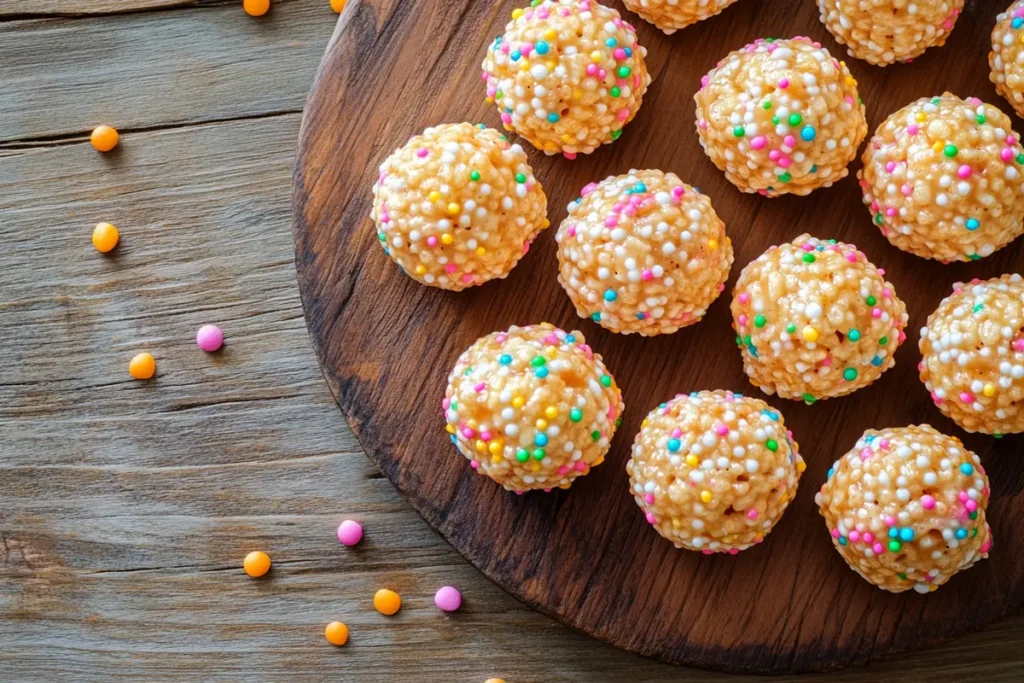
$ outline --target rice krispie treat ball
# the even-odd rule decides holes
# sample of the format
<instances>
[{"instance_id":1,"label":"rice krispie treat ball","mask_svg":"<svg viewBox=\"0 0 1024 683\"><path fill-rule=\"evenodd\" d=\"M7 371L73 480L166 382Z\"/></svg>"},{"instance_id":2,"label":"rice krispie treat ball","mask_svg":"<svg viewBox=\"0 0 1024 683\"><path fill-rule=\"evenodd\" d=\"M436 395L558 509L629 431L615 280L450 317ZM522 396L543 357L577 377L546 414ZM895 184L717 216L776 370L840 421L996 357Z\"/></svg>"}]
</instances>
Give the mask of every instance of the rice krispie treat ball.
<instances>
[{"instance_id":1,"label":"rice krispie treat ball","mask_svg":"<svg viewBox=\"0 0 1024 683\"><path fill-rule=\"evenodd\" d=\"M798 481L806 466L780 414L763 401L723 391L705 391L677 397L653 410L645 419L632 447L632 456L627 465L631 493L656 531L678 548L734 554L762 541L781 517L797 489Z\"/></svg>"},{"instance_id":2,"label":"rice krispie treat ball","mask_svg":"<svg viewBox=\"0 0 1024 683\"><path fill-rule=\"evenodd\" d=\"M940 97L922 98L891 115L880 125L863 154L863 169L858 173L864 200L883 235L894 245L915 255L944 262L975 260L991 254L1024 232L1024 178L1020 169L1024 156L1018 137L1010 128L1010 119L998 109L975 98L963 100L947 92Z\"/></svg>"},{"instance_id":3,"label":"rice krispie treat ball","mask_svg":"<svg viewBox=\"0 0 1024 683\"><path fill-rule=\"evenodd\" d=\"M763 392L789 399L801 399L808 403L848 394L872 383L894 364L893 354L905 338L904 329L908 320L905 306L883 276L884 271L875 267L855 246L830 240L824 241L804 234L787 244L772 247L742 270L735 287L731 309L746 374Z\"/></svg>"},{"instance_id":4,"label":"rice krispie treat ball","mask_svg":"<svg viewBox=\"0 0 1024 683\"><path fill-rule=\"evenodd\" d=\"M567 333L546 323L493 333L480 339L461 355L450 375L443 406L451 441L470 462L470 466L508 489L519 493L534 489L568 488L572 481L603 461L624 409L621 393L599 355L593 353L580 332Z\"/></svg>"},{"instance_id":5,"label":"rice krispie treat ball","mask_svg":"<svg viewBox=\"0 0 1024 683\"><path fill-rule=\"evenodd\" d=\"M998 93L1007 100L1019 116L1024 117L1024 45L1021 41L1024 36L1024 0L1016 0L1005 12L998 14L991 38L992 49L989 54L990 78Z\"/></svg>"},{"instance_id":6,"label":"rice krispie treat ball","mask_svg":"<svg viewBox=\"0 0 1024 683\"><path fill-rule=\"evenodd\" d=\"M695 96L698 134L705 153L739 190L773 196L788 194L806 195L816 188L828 186L847 175L847 167L867 133L864 107L857 93L857 83L843 63L831 57L827 50L807 37L780 40L764 38L728 55L702 79L702 84Z\"/></svg>"},{"instance_id":7,"label":"rice krispie treat ball","mask_svg":"<svg viewBox=\"0 0 1024 683\"><path fill-rule=\"evenodd\" d=\"M975 280L967 284L957 283L952 294L942 302L921 330L920 347L922 359L919 369L921 378L939 409L967 431L999 435L1024 432L1024 279L1017 273L986 281Z\"/></svg>"},{"instance_id":8,"label":"rice krispie treat ball","mask_svg":"<svg viewBox=\"0 0 1024 683\"><path fill-rule=\"evenodd\" d=\"M989 495L989 482L978 456L965 448L958 439L941 434L928 425L867 431L850 452L840 458L828 472L828 478L815 499L830 531L835 548L854 571L879 588L898 593L912 588L921 594L934 590L960 571L987 557L992 545L992 533L985 519Z\"/></svg>"},{"instance_id":9,"label":"rice krispie treat ball","mask_svg":"<svg viewBox=\"0 0 1024 683\"><path fill-rule=\"evenodd\" d=\"M465 123L435 126L414 137L383 162L374 191L372 214L383 249L410 277L424 284L455 291L507 276L540 231L548 227L546 195L533 173L523 149L492 129Z\"/></svg>"},{"instance_id":10,"label":"rice krispie treat ball","mask_svg":"<svg viewBox=\"0 0 1024 683\"><path fill-rule=\"evenodd\" d=\"M636 13L669 35L680 29L718 14L737 0L624 0L625 6L631 11Z\"/></svg>"},{"instance_id":11,"label":"rice krispie treat ball","mask_svg":"<svg viewBox=\"0 0 1024 683\"><path fill-rule=\"evenodd\" d=\"M646 336L670 333L699 321L723 289L733 260L732 245L709 199L681 181L676 175L655 170L631 170L628 174L610 177L600 183L584 186L581 197L569 204L568 214L557 232L560 283L570 296L580 317L589 317L611 331L627 334L637 332Z\"/></svg>"},{"instance_id":12,"label":"rice krispie treat ball","mask_svg":"<svg viewBox=\"0 0 1024 683\"><path fill-rule=\"evenodd\" d=\"M586 154L619 138L625 125L636 115L651 79L645 65L646 49L638 45L635 29L621 19L619 13L592 0L542 0L527 8L514 10L505 33L490 45L483 66L488 101L496 103L505 129L516 132L546 154L562 153L571 159L581 152Z\"/></svg>"},{"instance_id":13,"label":"rice krispie treat ball","mask_svg":"<svg viewBox=\"0 0 1024 683\"><path fill-rule=\"evenodd\" d=\"M953 27L964 5L964 0L817 0L822 22L839 43L847 46L850 55L878 66L910 61L932 46L942 46Z\"/></svg>"}]
</instances>

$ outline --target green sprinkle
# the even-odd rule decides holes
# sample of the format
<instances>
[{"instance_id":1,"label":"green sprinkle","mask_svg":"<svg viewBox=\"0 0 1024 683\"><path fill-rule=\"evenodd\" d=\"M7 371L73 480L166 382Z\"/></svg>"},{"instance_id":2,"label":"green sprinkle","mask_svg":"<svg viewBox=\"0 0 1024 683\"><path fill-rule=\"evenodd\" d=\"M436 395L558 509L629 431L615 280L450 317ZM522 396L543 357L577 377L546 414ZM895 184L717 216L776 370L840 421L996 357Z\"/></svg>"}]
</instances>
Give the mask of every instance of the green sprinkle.
<instances>
[{"instance_id":1,"label":"green sprinkle","mask_svg":"<svg viewBox=\"0 0 1024 683\"><path fill-rule=\"evenodd\" d=\"M792 334L796 332L796 325L793 323L789 323L786 327L786 332L790 334Z\"/></svg>"},{"instance_id":2,"label":"green sprinkle","mask_svg":"<svg viewBox=\"0 0 1024 683\"><path fill-rule=\"evenodd\" d=\"M984 307L984 305L980 303L977 303L973 308L973 313L977 313L981 311Z\"/></svg>"},{"instance_id":3,"label":"green sprinkle","mask_svg":"<svg viewBox=\"0 0 1024 683\"><path fill-rule=\"evenodd\" d=\"M600 383L605 387L610 387L612 383L612 378L608 375L602 375L600 379Z\"/></svg>"},{"instance_id":4,"label":"green sprinkle","mask_svg":"<svg viewBox=\"0 0 1024 683\"><path fill-rule=\"evenodd\" d=\"M848 337L851 341L855 342L860 340L861 336L860 330L855 329L850 329L848 333Z\"/></svg>"},{"instance_id":5,"label":"green sprinkle","mask_svg":"<svg viewBox=\"0 0 1024 683\"><path fill-rule=\"evenodd\" d=\"M948 158L952 158L957 156L958 152L958 148L954 145L950 144L946 144L943 150L944 155Z\"/></svg>"},{"instance_id":6,"label":"green sprinkle","mask_svg":"<svg viewBox=\"0 0 1024 683\"><path fill-rule=\"evenodd\" d=\"M884 223L884 218L883 214L879 212L879 213L876 214L874 218L874 222L878 225L883 225Z\"/></svg>"},{"instance_id":7,"label":"green sprinkle","mask_svg":"<svg viewBox=\"0 0 1024 683\"><path fill-rule=\"evenodd\" d=\"M596 430L591 433L592 440L596 442L599 441L601 434L600 436L600 431Z\"/></svg>"},{"instance_id":8,"label":"green sprinkle","mask_svg":"<svg viewBox=\"0 0 1024 683\"><path fill-rule=\"evenodd\" d=\"M628 77L631 73L630 67L623 65L618 68L617 73L619 78L624 79Z\"/></svg>"},{"instance_id":9,"label":"green sprinkle","mask_svg":"<svg viewBox=\"0 0 1024 683\"><path fill-rule=\"evenodd\" d=\"M545 450L542 448L536 448L532 454L534 459L538 461L545 459L546 454Z\"/></svg>"},{"instance_id":10,"label":"green sprinkle","mask_svg":"<svg viewBox=\"0 0 1024 683\"><path fill-rule=\"evenodd\" d=\"M516 182L520 184L522 184L526 182L526 177L525 175L521 173L517 173L515 177Z\"/></svg>"},{"instance_id":11,"label":"green sprinkle","mask_svg":"<svg viewBox=\"0 0 1024 683\"><path fill-rule=\"evenodd\" d=\"M622 129L620 129L612 131L611 136L612 140L616 140L620 137L622 133Z\"/></svg>"},{"instance_id":12,"label":"green sprinkle","mask_svg":"<svg viewBox=\"0 0 1024 683\"><path fill-rule=\"evenodd\" d=\"M978 514L977 509L969 514L969 518L972 520L976 520L978 516Z\"/></svg>"},{"instance_id":13,"label":"green sprinkle","mask_svg":"<svg viewBox=\"0 0 1024 683\"><path fill-rule=\"evenodd\" d=\"M888 548L891 552L895 553L901 551L902 545L899 541L895 540L890 540L888 544Z\"/></svg>"},{"instance_id":14,"label":"green sprinkle","mask_svg":"<svg viewBox=\"0 0 1024 683\"><path fill-rule=\"evenodd\" d=\"M980 124L985 124L986 122L986 117L982 114L978 114L976 118L977 123Z\"/></svg>"},{"instance_id":15,"label":"green sprinkle","mask_svg":"<svg viewBox=\"0 0 1024 683\"><path fill-rule=\"evenodd\" d=\"M1020 154L1018 154L1015 159L1016 163L1019 164L1024 164L1024 153Z\"/></svg>"},{"instance_id":16,"label":"green sprinkle","mask_svg":"<svg viewBox=\"0 0 1024 683\"><path fill-rule=\"evenodd\" d=\"M733 133L735 137L740 138L744 137L745 131L742 126L737 126L739 127L734 128Z\"/></svg>"},{"instance_id":17,"label":"green sprinkle","mask_svg":"<svg viewBox=\"0 0 1024 683\"><path fill-rule=\"evenodd\" d=\"M531 361L531 365L534 367L540 367L546 365L546 359L542 356L539 355L534 357Z\"/></svg>"},{"instance_id":18,"label":"green sprinkle","mask_svg":"<svg viewBox=\"0 0 1024 683\"><path fill-rule=\"evenodd\" d=\"M872 306L873 306L877 303L877 299L874 296L870 295L865 299L867 305Z\"/></svg>"},{"instance_id":19,"label":"green sprinkle","mask_svg":"<svg viewBox=\"0 0 1024 683\"><path fill-rule=\"evenodd\" d=\"M735 338L736 345L738 346L742 346L742 340L740 336L738 334Z\"/></svg>"},{"instance_id":20,"label":"green sprinkle","mask_svg":"<svg viewBox=\"0 0 1024 683\"><path fill-rule=\"evenodd\" d=\"M572 422L577 423L581 421L583 416L582 411L578 408L573 408L570 412L570 418Z\"/></svg>"},{"instance_id":21,"label":"green sprinkle","mask_svg":"<svg viewBox=\"0 0 1024 683\"><path fill-rule=\"evenodd\" d=\"M810 264L816 262L816 256L812 253L805 253L802 258L803 262Z\"/></svg>"},{"instance_id":22,"label":"green sprinkle","mask_svg":"<svg viewBox=\"0 0 1024 683\"><path fill-rule=\"evenodd\" d=\"M772 120L773 125L778 125L780 120L778 116L774 116L773 115Z\"/></svg>"},{"instance_id":23,"label":"green sprinkle","mask_svg":"<svg viewBox=\"0 0 1024 683\"><path fill-rule=\"evenodd\" d=\"M778 449L778 442L772 439L768 439L765 445L771 452L776 452Z\"/></svg>"},{"instance_id":24,"label":"green sprinkle","mask_svg":"<svg viewBox=\"0 0 1024 683\"><path fill-rule=\"evenodd\" d=\"M902 580L906 580L907 578L906 574L902 573L897 573L898 578Z\"/></svg>"},{"instance_id":25,"label":"green sprinkle","mask_svg":"<svg viewBox=\"0 0 1024 683\"><path fill-rule=\"evenodd\" d=\"M614 86L609 90L610 94L613 98L617 98L620 96L621 92L620 88L618 86Z\"/></svg>"},{"instance_id":26,"label":"green sprinkle","mask_svg":"<svg viewBox=\"0 0 1024 683\"><path fill-rule=\"evenodd\" d=\"M883 346L887 345L890 339L886 336L884 336L880 338L878 343Z\"/></svg>"},{"instance_id":27,"label":"green sprinkle","mask_svg":"<svg viewBox=\"0 0 1024 683\"><path fill-rule=\"evenodd\" d=\"M771 102L766 100L762 103L762 107L764 110L768 110L772 108L772 106L773 106Z\"/></svg>"},{"instance_id":28,"label":"green sprinkle","mask_svg":"<svg viewBox=\"0 0 1024 683\"><path fill-rule=\"evenodd\" d=\"M846 381L853 381L856 379L858 374L856 369L851 367L852 368L846 368L843 373L843 376Z\"/></svg>"},{"instance_id":29,"label":"green sprinkle","mask_svg":"<svg viewBox=\"0 0 1024 683\"><path fill-rule=\"evenodd\" d=\"M750 335L746 335L743 339L743 343L748 346L752 344L752 339Z\"/></svg>"},{"instance_id":30,"label":"green sprinkle","mask_svg":"<svg viewBox=\"0 0 1024 683\"><path fill-rule=\"evenodd\" d=\"M516 452L516 457L519 462L524 462L528 460L530 454L526 449L520 448Z\"/></svg>"},{"instance_id":31,"label":"green sprinkle","mask_svg":"<svg viewBox=\"0 0 1024 683\"><path fill-rule=\"evenodd\" d=\"M808 393L804 393L802 397L804 401L808 404L812 404L817 400L815 397Z\"/></svg>"},{"instance_id":32,"label":"green sprinkle","mask_svg":"<svg viewBox=\"0 0 1024 683\"><path fill-rule=\"evenodd\" d=\"M766 323L766 316L759 314L754 317L754 323L757 328L763 328Z\"/></svg>"},{"instance_id":33,"label":"green sprinkle","mask_svg":"<svg viewBox=\"0 0 1024 683\"><path fill-rule=\"evenodd\" d=\"M788 119L789 126L795 126L799 125L802 121L802 116L798 113L791 113Z\"/></svg>"},{"instance_id":34,"label":"green sprinkle","mask_svg":"<svg viewBox=\"0 0 1024 683\"><path fill-rule=\"evenodd\" d=\"M792 178L791 174L789 172L785 172L779 176L779 180L784 183L788 183Z\"/></svg>"},{"instance_id":35,"label":"green sprinkle","mask_svg":"<svg viewBox=\"0 0 1024 683\"><path fill-rule=\"evenodd\" d=\"M480 176L481 177L479 172L474 170L470 174L470 179L475 182L480 180Z\"/></svg>"}]
</instances>

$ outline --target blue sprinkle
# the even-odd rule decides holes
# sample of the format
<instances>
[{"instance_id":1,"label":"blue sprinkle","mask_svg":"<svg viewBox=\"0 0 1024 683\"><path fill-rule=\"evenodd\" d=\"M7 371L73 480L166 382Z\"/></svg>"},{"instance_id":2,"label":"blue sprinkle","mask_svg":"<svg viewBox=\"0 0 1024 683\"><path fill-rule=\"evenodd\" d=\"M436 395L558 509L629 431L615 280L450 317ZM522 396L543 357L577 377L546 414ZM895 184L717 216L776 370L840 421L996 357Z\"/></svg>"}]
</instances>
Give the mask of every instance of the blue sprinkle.
<instances>
[{"instance_id":1,"label":"blue sprinkle","mask_svg":"<svg viewBox=\"0 0 1024 683\"><path fill-rule=\"evenodd\" d=\"M509 365L512 361L512 356L508 354L503 354L499 359L499 363L503 365Z\"/></svg>"},{"instance_id":2,"label":"blue sprinkle","mask_svg":"<svg viewBox=\"0 0 1024 683\"><path fill-rule=\"evenodd\" d=\"M960 528L954 533L958 539L963 539L967 537L968 533L967 528Z\"/></svg>"},{"instance_id":3,"label":"blue sprinkle","mask_svg":"<svg viewBox=\"0 0 1024 683\"><path fill-rule=\"evenodd\" d=\"M634 186L634 193L643 193L647 191L646 185L643 183L638 183L638 184Z\"/></svg>"},{"instance_id":4,"label":"blue sprinkle","mask_svg":"<svg viewBox=\"0 0 1024 683\"><path fill-rule=\"evenodd\" d=\"M1024 24L1024 19L1017 17L1012 20L1011 25L1013 29L1020 29Z\"/></svg>"},{"instance_id":5,"label":"blue sprinkle","mask_svg":"<svg viewBox=\"0 0 1024 683\"><path fill-rule=\"evenodd\" d=\"M538 54L544 55L549 51L549 47L547 43L543 41L538 41L535 46L535 49Z\"/></svg>"},{"instance_id":6,"label":"blue sprinkle","mask_svg":"<svg viewBox=\"0 0 1024 683\"><path fill-rule=\"evenodd\" d=\"M831 478L832 477L834 472L834 468L829 468L829 469L827 472L827 479Z\"/></svg>"},{"instance_id":7,"label":"blue sprinkle","mask_svg":"<svg viewBox=\"0 0 1024 683\"><path fill-rule=\"evenodd\" d=\"M542 379L549 375L549 371L546 366L542 366L535 370L535 376Z\"/></svg>"},{"instance_id":8,"label":"blue sprinkle","mask_svg":"<svg viewBox=\"0 0 1024 683\"><path fill-rule=\"evenodd\" d=\"M847 543L847 538L844 536L840 536L838 540L839 544L845 546Z\"/></svg>"},{"instance_id":9,"label":"blue sprinkle","mask_svg":"<svg viewBox=\"0 0 1024 683\"><path fill-rule=\"evenodd\" d=\"M601 318L601 313L598 311L591 314L590 318L596 322L600 320Z\"/></svg>"},{"instance_id":10,"label":"blue sprinkle","mask_svg":"<svg viewBox=\"0 0 1024 683\"><path fill-rule=\"evenodd\" d=\"M904 542L911 542L914 538L914 533L913 529L909 527L906 527L900 530L900 539Z\"/></svg>"},{"instance_id":11,"label":"blue sprinkle","mask_svg":"<svg viewBox=\"0 0 1024 683\"><path fill-rule=\"evenodd\" d=\"M557 113L553 112L548 114L547 119L550 123L557 123L559 120L559 116Z\"/></svg>"},{"instance_id":12,"label":"blue sprinkle","mask_svg":"<svg viewBox=\"0 0 1024 683\"><path fill-rule=\"evenodd\" d=\"M884 358L880 356L877 356L872 359L871 364L876 367L880 367L884 361Z\"/></svg>"},{"instance_id":13,"label":"blue sprinkle","mask_svg":"<svg viewBox=\"0 0 1024 683\"><path fill-rule=\"evenodd\" d=\"M772 420L777 422L779 418L777 414L769 410L763 409L762 414L768 417Z\"/></svg>"},{"instance_id":14,"label":"blue sprinkle","mask_svg":"<svg viewBox=\"0 0 1024 683\"><path fill-rule=\"evenodd\" d=\"M898 538L899 534L900 534L899 530L895 527L891 527L888 532L889 537L894 539Z\"/></svg>"},{"instance_id":15,"label":"blue sprinkle","mask_svg":"<svg viewBox=\"0 0 1024 683\"><path fill-rule=\"evenodd\" d=\"M534 444L541 447L546 446L548 442L548 438L545 434L538 432L535 436L534 440Z\"/></svg>"},{"instance_id":16,"label":"blue sprinkle","mask_svg":"<svg viewBox=\"0 0 1024 683\"><path fill-rule=\"evenodd\" d=\"M974 472L974 467L969 463L963 463L960 467L960 472L966 476L971 476Z\"/></svg>"},{"instance_id":17,"label":"blue sprinkle","mask_svg":"<svg viewBox=\"0 0 1024 683\"><path fill-rule=\"evenodd\" d=\"M521 51L517 50L512 52L510 56L513 61L518 61L521 57Z\"/></svg>"},{"instance_id":18,"label":"blue sprinkle","mask_svg":"<svg viewBox=\"0 0 1024 683\"><path fill-rule=\"evenodd\" d=\"M816 136L816 130L811 126L805 126L801 131L801 136L804 141L813 141Z\"/></svg>"},{"instance_id":19,"label":"blue sprinkle","mask_svg":"<svg viewBox=\"0 0 1024 683\"><path fill-rule=\"evenodd\" d=\"M450 438L453 443L457 444L458 441L456 436L453 434L449 436L451 437Z\"/></svg>"},{"instance_id":20,"label":"blue sprinkle","mask_svg":"<svg viewBox=\"0 0 1024 683\"><path fill-rule=\"evenodd\" d=\"M604 292L603 299L608 302L614 302L617 298L617 293L613 289L609 289Z\"/></svg>"},{"instance_id":21,"label":"blue sprinkle","mask_svg":"<svg viewBox=\"0 0 1024 683\"><path fill-rule=\"evenodd\" d=\"M617 40L613 37L609 37L605 42L606 46L610 48L615 48L617 45Z\"/></svg>"},{"instance_id":22,"label":"blue sprinkle","mask_svg":"<svg viewBox=\"0 0 1024 683\"><path fill-rule=\"evenodd\" d=\"M675 438L668 440L667 447L670 452L678 452L681 447L681 444L679 440Z\"/></svg>"},{"instance_id":23,"label":"blue sprinkle","mask_svg":"<svg viewBox=\"0 0 1024 683\"><path fill-rule=\"evenodd\" d=\"M639 312L635 314L635 315L638 320L643 320L645 319L645 315L643 312Z\"/></svg>"},{"instance_id":24,"label":"blue sprinkle","mask_svg":"<svg viewBox=\"0 0 1024 683\"><path fill-rule=\"evenodd\" d=\"M977 219L973 218L969 218L966 222L966 228L970 231L976 230L980 227L980 223Z\"/></svg>"},{"instance_id":25,"label":"blue sprinkle","mask_svg":"<svg viewBox=\"0 0 1024 683\"><path fill-rule=\"evenodd\" d=\"M633 51L631 47L627 47L623 49L627 57L631 57L633 55Z\"/></svg>"},{"instance_id":26,"label":"blue sprinkle","mask_svg":"<svg viewBox=\"0 0 1024 683\"><path fill-rule=\"evenodd\" d=\"M570 344L575 342L576 340L575 336L572 334L567 334L565 338L565 342Z\"/></svg>"}]
</instances>

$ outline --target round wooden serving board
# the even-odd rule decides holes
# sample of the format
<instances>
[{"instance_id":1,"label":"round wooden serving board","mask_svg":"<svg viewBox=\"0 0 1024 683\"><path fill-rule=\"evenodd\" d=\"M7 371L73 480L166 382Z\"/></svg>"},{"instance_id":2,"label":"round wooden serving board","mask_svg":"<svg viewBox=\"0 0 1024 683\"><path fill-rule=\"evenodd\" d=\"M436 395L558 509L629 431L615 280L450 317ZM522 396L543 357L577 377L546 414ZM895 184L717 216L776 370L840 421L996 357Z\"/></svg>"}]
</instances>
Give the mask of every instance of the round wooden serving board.
<instances>
[{"instance_id":1,"label":"round wooden serving board","mask_svg":"<svg viewBox=\"0 0 1024 683\"><path fill-rule=\"evenodd\" d=\"M839 57L846 55L821 25L813 0L741 0L721 15L667 37L614 3L638 27L654 80L638 116L616 143L575 161L542 155L523 142L549 198L552 227L507 278L457 294L423 286L406 277L380 248L369 214L377 167L392 150L429 125L467 120L501 128L495 109L485 103L480 68L486 45L502 32L516 2L473 0L352 0L340 20L310 94L300 139L294 190L296 258L306 318L325 377L367 453L428 522L488 577L532 607L617 646L671 662L739 672L791 672L823 670L874 660L980 628L1023 603L1024 581L1024 437L996 439L963 433L935 409L916 374L918 331L954 282L1022 270L1024 238L980 262L944 266L900 252L881 236L861 202L853 165L850 176L807 197L764 198L738 192L702 153L695 131L693 95L703 74L730 51L762 36L812 35ZM809 464L797 497L765 543L734 556L708 556L676 549L652 530L630 496L624 463L645 413L677 393L722 388L761 396L745 379L727 308L733 283L741 268L769 247L804 233L856 243L888 276L911 313L908 338L896 355L897 365L867 390L813 405L768 398L786 417ZM565 491L516 496L473 472L447 439L441 407L448 372L461 352L486 332L543 321L582 331L622 386L627 410L606 463ZM616 336L577 316L556 280L555 229L583 185L633 168L673 171L710 196L735 245L736 258L727 291L697 325L665 337ZM867 429L923 423L963 438L984 459L994 489L989 514L996 542L991 557L930 595L883 593L856 576L836 553L812 499L832 462ZM987 50L994 17L1008 1L971 0L945 47L931 50L914 63L881 69L848 58L866 104L871 130L889 113L917 98L949 91L1009 109L987 80Z\"/></svg>"}]
</instances>

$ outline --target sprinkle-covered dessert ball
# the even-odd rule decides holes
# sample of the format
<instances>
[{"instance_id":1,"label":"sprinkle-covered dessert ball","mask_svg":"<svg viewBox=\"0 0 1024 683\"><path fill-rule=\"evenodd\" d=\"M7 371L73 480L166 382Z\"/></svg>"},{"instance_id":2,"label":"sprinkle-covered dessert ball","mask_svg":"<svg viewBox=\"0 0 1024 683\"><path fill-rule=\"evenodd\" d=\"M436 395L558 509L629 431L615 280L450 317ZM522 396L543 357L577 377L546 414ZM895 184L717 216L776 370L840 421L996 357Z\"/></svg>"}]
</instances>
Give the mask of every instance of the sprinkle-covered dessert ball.
<instances>
[{"instance_id":1,"label":"sprinkle-covered dessert ball","mask_svg":"<svg viewBox=\"0 0 1024 683\"><path fill-rule=\"evenodd\" d=\"M581 197L569 204L568 215L557 232L560 283L568 293L581 317L589 317L611 331L627 334L637 332L646 336L669 333L699 321L724 287L733 259L732 245L709 199L670 173L653 170L631 171L627 175L615 176L583 188Z\"/></svg>"},{"instance_id":2,"label":"sprinkle-covered dessert ball","mask_svg":"<svg viewBox=\"0 0 1024 683\"><path fill-rule=\"evenodd\" d=\"M999 435L1024 432L1024 279L1017 273L986 281L975 280L967 284L957 283L952 294L942 302L921 331L920 346L922 361L919 367L921 378L938 408L966 431Z\"/></svg>"},{"instance_id":3,"label":"sprinkle-covered dessert ball","mask_svg":"<svg viewBox=\"0 0 1024 683\"><path fill-rule=\"evenodd\" d=\"M736 553L762 541L778 521L797 490L798 481L806 466L780 413L761 400L748 398L726 391L707 391L679 396L653 410L643 422L627 465L632 495L658 533L679 548L703 551Z\"/></svg>"},{"instance_id":4,"label":"sprinkle-covered dessert ball","mask_svg":"<svg viewBox=\"0 0 1024 683\"><path fill-rule=\"evenodd\" d=\"M603 461L624 409L620 391L598 354L593 353L580 332L567 333L546 323L489 334L476 342L460 356L449 378L443 407L451 440L470 462L470 466L510 490L520 493L534 489L568 488L572 481Z\"/></svg>"},{"instance_id":5,"label":"sprinkle-covered dessert ball","mask_svg":"<svg viewBox=\"0 0 1024 683\"><path fill-rule=\"evenodd\" d=\"M866 431L853 449L835 462L815 499L839 553L855 572L874 585L891 592L902 592L911 588L924 594L944 584L956 573L987 557L993 542L986 518L990 484L978 456L965 448L958 439L941 434L928 425Z\"/></svg>"},{"instance_id":6,"label":"sprinkle-covered dessert ball","mask_svg":"<svg viewBox=\"0 0 1024 683\"><path fill-rule=\"evenodd\" d=\"M508 275L540 231L548 227L546 197L529 164L523 149L492 129L465 123L436 126L413 138L383 162L375 188L372 214L382 248L410 277L424 284L456 291Z\"/></svg>"},{"instance_id":7,"label":"sprinkle-covered dessert ball","mask_svg":"<svg viewBox=\"0 0 1024 683\"><path fill-rule=\"evenodd\" d=\"M932 46L942 46L953 27L964 5L964 0L818 0L822 22L839 43L847 46L850 55L878 66L910 61Z\"/></svg>"},{"instance_id":8,"label":"sprinkle-covered dessert ball","mask_svg":"<svg viewBox=\"0 0 1024 683\"><path fill-rule=\"evenodd\" d=\"M773 247L745 267L737 280L731 310L747 376L766 393L809 402L845 395L872 383L894 364L893 354L905 338L904 329L908 320L905 306L878 269L855 246L831 240L823 241L805 234L784 245Z\"/></svg>"},{"instance_id":9,"label":"sprinkle-covered dessert ball","mask_svg":"<svg viewBox=\"0 0 1024 683\"><path fill-rule=\"evenodd\" d=\"M624 0L625 6L669 35L680 29L718 14L737 0Z\"/></svg>"},{"instance_id":10,"label":"sprinkle-covered dessert ball","mask_svg":"<svg viewBox=\"0 0 1024 683\"><path fill-rule=\"evenodd\" d=\"M787 40L761 39L727 56L702 79L701 87L695 96L698 134L705 153L739 190L773 196L784 194L806 195L816 188L828 186L847 175L847 167L867 133L864 107L857 93L857 83L843 63L833 58L821 44L803 36Z\"/></svg>"},{"instance_id":11,"label":"sprinkle-covered dessert ball","mask_svg":"<svg viewBox=\"0 0 1024 683\"><path fill-rule=\"evenodd\" d=\"M1024 178L1020 170L1024 155L1017 135L1010 128L1010 119L998 109L975 98L963 100L947 92L942 97L922 98L893 114L880 125L863 154L863 169L858 173L864 200L883 235L898 248L916 255L945 262L975 260L991 254L1024 232Z\"/></svg>"},{"instance_id":12,"label":"sprinkle-covered dessert ball","mask_svg":"<svg viewBox=\"0 0 1024 683\"><path fill-rule=\"evenodd\" d=\"M991 36L992 49L989 54L990 78L998 93L1003 96L1020 116L1024 117L1024 41L1024 0L1017 0L1004 12L997 15L996 23Z\"/></svg>"},{"instance_id":13,"label":"sprinkle-covered dessert ball","mask_svg":"<svg viewBox=\"0 0 1024 683\"><path fill-rule=\"evenodd\" d=\"M515 132L547 154L562 153L571 159L581 152L586 154L619 138L624 126L636 115L651 79L645 65L646 49L638 44L635 29L621 19L619 13L592 0L535 0L529 8L514 10L505 33L490 45L482 67L488 101L496 104L505 128Z\"/></svg>"}]
</instances>

